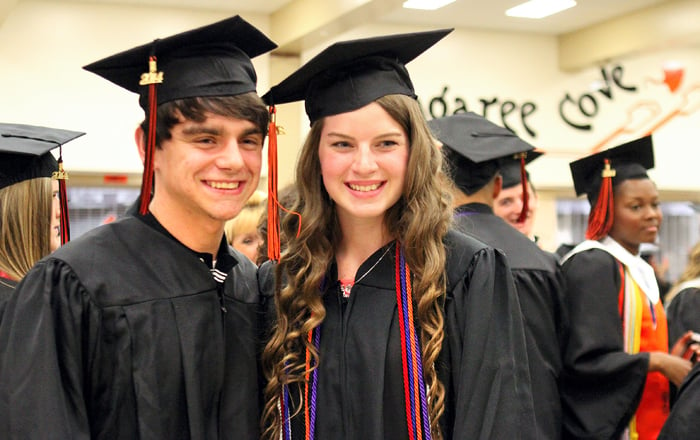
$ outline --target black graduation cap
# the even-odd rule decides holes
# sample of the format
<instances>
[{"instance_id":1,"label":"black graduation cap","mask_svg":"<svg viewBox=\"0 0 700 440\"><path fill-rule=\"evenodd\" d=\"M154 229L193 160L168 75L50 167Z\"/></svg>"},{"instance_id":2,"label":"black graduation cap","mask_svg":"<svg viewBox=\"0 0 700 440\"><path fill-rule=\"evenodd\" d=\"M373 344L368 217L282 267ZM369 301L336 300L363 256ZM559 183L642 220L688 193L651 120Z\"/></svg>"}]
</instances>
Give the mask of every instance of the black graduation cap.
<instances>
[{"instance_id":1,"label":"black graduation cap","mask_svg":"<svg viewBox=\"0 0 700 440\"><path fill-rule=\"evenodd\" d=\"M94 73L128 90L140 95L140 106L148 111L148 88L141 84L142 75L149 72L149 61L152 56L156 58L158 72L162 72L162 80L157 89L157 104L183 98L211 96L230 96L256 91L257 76L250 59L274 49L278 46L256 28L239 16L234 16L212 24L204 26L161 39L124 51L87 65L84 69Z\"/></svg>"},{"instance_id":2,"label":"black graduation cap","mask_svg":"<svg viewBox=\"0 0 700 440\"><path fill-rule=\"evenodd\" d=\"M629 178L647 178L646 170L654 167L653 141L651 136L646 136L580 159L570 163L570 168L577 196L584 194L595 197L599 191L603 178L602 174L605 167L605 161L608 160L611 168L616 175L611 179L614 186Z\"/></svg>"},{"instance_id":3,"label":"black graduation cap","mask_svg":"<svg viewBox=\"0 0 700 440\"><path fill-rule=\"evenodd\" d=\"M606 236L612 226L613 220L613 187L628 179L635 179L648 178L646 170L654 167L653 146L651 135L640 138L595 154L591 155L570 163L570 167L575 189L577 195L586 194L592 207L589 214L588 227L586 234L586 239L597 240Z\"/></svg>"},{"instance_id":4,"label":"black graduation cap","mask_svg":"<svg viewBox=\"0 0 700 440\"><path fill-rule=\"evenodd\" d=\"M501 167L500 171L503 181L502 187L505 189L513 187L522 183L521 164L520 155L512 155L514 156L503 158L501 161ZM530 150L526 153L525 162L526 165L533 161L544 154L543 152ZM530 180L530 175L526 170L526 177L529 182Z\"/></svg>"},{"instance_id":5,"label":"black graduation cap","mask_svg":"<svg viewBox=\"0 0 700 440\"><path fill-rule=\"evenodd\" d=\"M471 194L482 188L501 169L501 159L533 150L535 148L518 137L511 131L495 124L483 117L471 112L466 112L432 120L428 122L434 136L441 142L446 149L446 158L453 170L453 179L458 187L467 194Z\"/></svg>"},{"instance_id":6,"label":"black graduation cap","mask_svg":"<svg viewBox=\"0 0 700 440\"><path fill-rule=\"evenodd\" d=\"M392 35L338 42L327 48L281 82L270 89L262 98L268 105L275 105L304 100L307 114L312 123L323 117L351 111L362 107L385 95L400 94L416 97L413 85L405 65L450 33L452 29Z\"/></svg>"},{"instance_id":7,"label":"black graduation cap","mask_svg":"<svg viewBox=\"0 0 700 440\"><path fill-rule=\"evenodd\" d=\"M55 177L59 182L59 197L61 210L60 223L61 243L65 244L70 237L66 187L67 174L63 171L62 155L60 151L58 162L53 156L50 151L72 140L86 133L29 125L0 123L0 189L27 180L40 177Z\"/></svg>"},{"instance_id":8,"label":"black graduation cap","mask_svg":"<svg viewBox=\"0 0 700 440\"><path fill-rule=\"evenodd\" d=\"M83 68L97 74L124 88L140 95L139 103L146 113L148 124L147 142L141 190L139 211L142 215L147 212L153 185L153 169L152 160L155 143L156 110L158 105L178 99L217 96L233 96L256 91L257 75L250 59L278 47L262 33L238 15L215 23L184 32L124 51L88 65Z\"/></svg>"},{"instance_id":9,"label":"black graduation cap","mask_svg":"<svg viewBox=\"0 0 700 440\"><path fill-rule=\"evenodd\" d=\"M37 126L18 124L0 123L0 189L27 180L42 177L52 177L53 173L58 171L58 163L50 151L84 134L80 132Z\"/></svg>"}]
</instances>

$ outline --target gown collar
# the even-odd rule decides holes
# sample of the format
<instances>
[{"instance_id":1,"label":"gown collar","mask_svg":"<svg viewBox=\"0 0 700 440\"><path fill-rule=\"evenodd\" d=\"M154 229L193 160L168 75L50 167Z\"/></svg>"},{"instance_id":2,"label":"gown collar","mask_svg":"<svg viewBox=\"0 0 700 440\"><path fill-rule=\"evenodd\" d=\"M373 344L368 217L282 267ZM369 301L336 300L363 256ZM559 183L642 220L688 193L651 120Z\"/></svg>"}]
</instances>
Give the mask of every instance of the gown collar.
<instances>
[{"instance_id":1,"label":"gown collar","mask_svg":"<svg viewBox=\"0 0 700 440\"><path fill-rule=\"evenodd\" d=\"M659 301L660 295L656 278L653 268L638 255L634 255L629 252L621 245L610 236L607 236L599 241L587 240L579 244L562 259L562 264L572 256L580 252L591 249L600 249L607 252L627 267L631 276L652 303L655 304Z\"/></svg>"},{"instance_id":2,"label":"gown collar","mask_svg":"<svg viewBox=\"0 0 700 440\"><path fill-rule=\"evenodd\" d=\"M139 219L152 228L186 248L210 269L214 268L224 273L228 273L238 262L232 253L224 235L217 250L216 263L214 267L214 258L212 254L208 253L198 252L186 246L170 233L153 215L150 211L143 215L134 215Z\"/></svg>"}]
</instances>

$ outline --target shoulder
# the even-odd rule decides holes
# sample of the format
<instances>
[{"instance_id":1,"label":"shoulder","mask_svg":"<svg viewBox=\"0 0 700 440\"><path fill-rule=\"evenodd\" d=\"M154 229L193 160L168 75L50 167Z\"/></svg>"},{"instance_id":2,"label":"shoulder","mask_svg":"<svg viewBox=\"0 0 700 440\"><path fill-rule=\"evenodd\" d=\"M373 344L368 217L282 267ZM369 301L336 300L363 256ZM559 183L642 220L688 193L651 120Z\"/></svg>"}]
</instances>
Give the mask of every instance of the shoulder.
<instances>
[{"instance_id":1,"label":"shoulder","mask_svg":"<svg viewBox=\"0 0 700 440\"><path fill-rule=\"evenodd\" d=\"M674 296L670 302L667 307L667 312L675 309L679 310L683 309L687 307L696 307L700 306L700 288L694 287L688 287L681 290Z\"/></svg>"},{"instance_id":2,"label":"shoulder","mask_svg":"<svg viewBox=\"0 0 700 440\"><path fill-rule=\"evenodd\" d=\"M62 246L50 255L51 258L65 261L69 263L83 261L89 262L103 255L111 255L126 247L135 249L140 247L145 254L153 245L154 240L150 236L150 229L143 222L133 217L126 217L108 224L99 226L87 232L76 239L69 242Z\"/></svg>"},{"instance_id":3,"label":"shoulder","mask_svg":"<svg viewBox=\"0 0 700 440\"><path fill-rule=\"evenodd\" d=\"M446 271L448 290L450 290L462 280L471 276L477 266L483 267L485 265L490 266L501 265L505 265L505 257L502 252L486 244L474 237L452 229L446 236L444 240L446 251Z\"/></svg>"},{"instance_id":4,"label":"shoulder","mask_svg":"<svg viewBox=\"0 0 700 440\"><path fill-rule=\"evenodd\" d=\"M257 267L249 258L232 248L228 249L237 262L230 270L225 283L225 290L227 295L238 301L246 303L254 303L258 302Z\"/></svg>"},{"instance_id":5,"label":"shoulder","mask_svg":"<svg viewBox=\"0 0 700 440\"><path fill-rule=\"evenodd\" d=\"M609 253L601 249L589 249L573 255L562 264L562 272L565 278L568 290L586 289L590 289L593 284L597 285L599 291L603 291L602 286L618 286L621 279L620 272L620 264L616 258Z\"/></svg>"},{"instance_id":6,"label":"shoulder","mask_svg":"<svg viewBox=\"0 0 700 440\"><path fill-rule=\"evenodd\" d=\"M615 267L617 264L617 259L609 253L601 249L594 248L592 249L588 249L577 253L571 256L562 264L562 268L566 271L588 267L594 267L598 268L603 267Z\"/></svg>"}]
</instances>

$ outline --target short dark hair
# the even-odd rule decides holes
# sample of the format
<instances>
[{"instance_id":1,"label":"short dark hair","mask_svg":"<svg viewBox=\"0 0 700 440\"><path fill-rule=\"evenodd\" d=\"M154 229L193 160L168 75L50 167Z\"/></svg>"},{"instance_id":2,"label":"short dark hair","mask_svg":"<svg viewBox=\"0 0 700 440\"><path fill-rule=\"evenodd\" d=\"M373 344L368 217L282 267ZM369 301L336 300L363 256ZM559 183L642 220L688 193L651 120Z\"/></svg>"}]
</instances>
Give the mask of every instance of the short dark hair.
<instances>
[{"instance_id":1,"label":"short dark hair","mask_svg":"<svg viewBox=\"0 0 700 440\"><path fill-rule=\"evenodd\" d=\"M269 115L267 108L260 97L253 92L231 96L196 97L179 99L161 104L157 109L156 132L156 147L160 147L162 141L171 139L171 129L183 119L199 122L204 121L207 113L251 121L259 128L264 138L267 134ZM142 130L147 133L149 121L145 120L141 124Z\"/></svg>"}]
</instances>

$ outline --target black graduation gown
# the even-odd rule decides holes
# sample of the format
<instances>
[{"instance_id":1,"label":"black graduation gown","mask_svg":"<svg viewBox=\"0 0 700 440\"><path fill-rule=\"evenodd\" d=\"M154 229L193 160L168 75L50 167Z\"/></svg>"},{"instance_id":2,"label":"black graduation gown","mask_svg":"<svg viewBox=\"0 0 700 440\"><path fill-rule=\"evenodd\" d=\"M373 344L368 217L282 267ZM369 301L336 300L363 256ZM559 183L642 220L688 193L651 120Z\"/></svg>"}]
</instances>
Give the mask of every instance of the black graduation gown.
<instances>
[{"instance_id":1,"label":"black graduation gown","mask_svg":"<svg viewBox=\"0 0 700 440\"><path fill-rule=\"evenodd\" d=\"M694 439L700 437L700 363L696 363L685 379L679 390L678 398L671 411L658 438L660 440Z\"/></svg>"},{"instance_id":2,"label":"black graduation gown","mask_svg":"<svg viewBox=\"0 0 700 440\"><path fill-rule=\"evenodd\" d=\"M445 339L437 365L439 377L445 387L445 413L441 423L445 439L504 439L535 438L534 415L528 370L521 360L526 356L523 326L508 267L503 254L470 237L453 231L446 237L448 286L444 305ZM400 342L395 285L395 257L394 248L354 287L348 300L342 298L337 281L329 282L323 296L327 314L321 330L316 432L316 438L340 440L404 440L408 438L406 420ZM381 248L360 266L357 279L371 267L385 250ZM271 267L268 262L260 271L262 289L271 289L270 275ZM303 415L293 418L293 438L303 438ZM330 269L329 280L338 280L334 264ZM291 386L293 403L299 397Z\"/></svg>"},{"instance_id":3,"label":"black graduation gown","mask_svg":"<svg viewBox=\"0 0 700 440\"><path fill-rule=\"evenodd\" d=\"M647 378L649 359L649 353L628 354L624 352L622 322L618 309L618 298L621 282L617 261L611 254L599 249L591 249L572 256L562 265L567 287L566 299L570 314L570 334L564 357L564 368L561 392L564 416L564 438L579 439L617 439L626 427L638 406Z\"/></svg>"},{"instance_id":4,"label":"black graduation gown","mask_svg":"<svg viewBox=\"0 0 700 440\"><path fill-rule=\"evenodd\" d=\"M487 244L504 252L511 270L522 311L527 339L527 350L539 439L561 439L561 407L559 393L559 385L562 366L562 354L568 328L568 314L564 302L564 283L562 274L554 256L543 251L532 241L494 214L489 205L478 203L470 203L456 208L455 221L460 230L473 236Z\"/></svg>"},{"instance_id":5,"label":"black graduation gown","mask_svg":"<svg viewBox=\"0 0 700 440\"><path fill-rule=\"evenodd\" d=\"M6 305L15 289L16 285L18 284L16 281L1 277L0 278L0 322L1 322Z\"/></svg>"},{"instance_id":6,"label":"black graduation gown","mask_svg":"<svg viewBox=\"0 0 700 440\"><path fill-rule=\"evenodd\" d=\"M207 265L191 250L141 218L128 217L94 230L67 244L37 264L21 282L6 309L0 328L0 430L7 439L216 439L220 438L259 439L258 341L260 316L255 266L223 243L217 259L228 256L231 267L223 287L214 280Z\"/></svg>"},{"instance_id":7,"label":"black graduation gown","mask_svg":"<svg viewBox=\"0 0 700 440\"><path fill-rule=\"evenodd\" d=\"M669 348L671 348L675 342L689 330L696 332L700 332L700 289L693 287L689 287L684 289L676 295L666 309L668 328L668 332Z\"/></svg>"}]
</instances>

